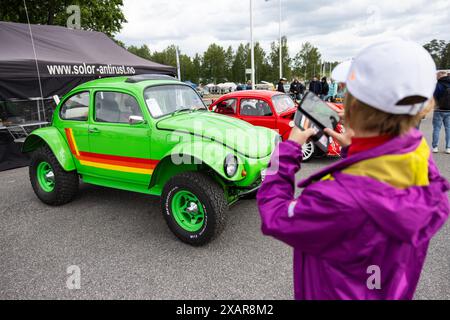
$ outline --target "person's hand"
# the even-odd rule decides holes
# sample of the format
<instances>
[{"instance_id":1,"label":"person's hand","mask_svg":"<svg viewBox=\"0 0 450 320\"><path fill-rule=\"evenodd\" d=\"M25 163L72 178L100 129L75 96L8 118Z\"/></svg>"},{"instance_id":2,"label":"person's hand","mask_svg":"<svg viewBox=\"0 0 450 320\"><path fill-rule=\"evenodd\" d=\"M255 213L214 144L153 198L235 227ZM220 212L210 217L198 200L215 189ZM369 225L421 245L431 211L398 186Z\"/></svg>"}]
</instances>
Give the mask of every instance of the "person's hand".
<instances>
[{"instance_id":1,"label":"person's hand","mask_svg":"<svg viewBox=\"0 0 450 320\"><path fill-rule=\"evenodd\" d=\"M304 131L297 127L294 127L291 132L288 140L293 141L301 145L305 144L308 139L312 136L313 136L318 133L317 132L316 130L311 128L307 129Z\"/></svg>"},{"instance_id":2,"label":"person's hand","mask_svg":"<svg viewBox=\"0 0 450 320\"><path fill-rule=\"evenodd\" d=\"M352 138L354 135L354 131L351 129L346 129L345 133L342 134L335 131L329 128L325 128L324 131L327 134L333 138L337 140L342 147L346 147L350 145L352 140Z\"/></svg>"}]
</instances>

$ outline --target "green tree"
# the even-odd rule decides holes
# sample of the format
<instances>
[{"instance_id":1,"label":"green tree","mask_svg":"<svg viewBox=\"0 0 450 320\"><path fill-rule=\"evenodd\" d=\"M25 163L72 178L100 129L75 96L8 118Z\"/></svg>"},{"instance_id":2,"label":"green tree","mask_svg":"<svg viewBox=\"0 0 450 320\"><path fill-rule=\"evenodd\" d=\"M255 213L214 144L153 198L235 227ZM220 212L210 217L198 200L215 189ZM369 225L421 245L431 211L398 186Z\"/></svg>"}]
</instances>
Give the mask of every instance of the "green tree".
<instances>
[{"instance_id":1,"label":"green tree","mask_svg":"<svg viewBox=\"0 0 450 320\"><path fill-rule=\"evenodd\" d=\"M227 81L232 81L233 79L233 71L234 53L233 48L230 46L229 46L225 54L225 65L226 71L225 69L225 74Z\"/></svg>"},{"instance_id":2,"label":"green tree","mask_svg":"<svg viewBox=\"0 0 450 320\"><path fill-rule=\"evenodd\" d=\"M126 22L125 16L122 11L123 0L74 0L70 1L64 0L27 0L26 2L30 23L35 24L57 25L66 26L67 20L71 14L66 12L68 6L73 5L80 5L81 28L85 30L92 30L102 32L111 37L122 29L122 24ZM22 1L12 0L2 0L0 15L0 20L22 23L27 23L25 8Z\"/></svg>"},{"instance_id":3,"label":"green tree","mask_svg":"<svg viewBox=\"0 0 450 320\"><path fill-rule=\"evenodd\" d=\"M177 66L176 57L176 52L177 48L175 45L171 45L167 47L167 48L160 52L154 52L151 56L151 60L155 62L159 63L176 67Z\"/></svg>"},{"instance_id":4,"label":"green tree","mask_svg":"<svg viewBox=\"0 0 450 320\"><path fill-rule=\"evenodd\" d=\"M202 81L202 66L201 61L202 63L202 57L198 54L196 54L193 59L193 79L192 81L198 84Z\"/></svg>"},{"instance_id":5,"label":"green tree","mask_svg":"<svg viewBox=\"0 0 450 320\"><path fill-rule=\"evenodd\" d=\"M424 45L424 48L430 53L434 60L438 68L444 68L446 67L442 65L446 63L446 52L448 47L448 43L445 42L447 41L434 39L428 43Z\"/></svg>"},{"instance_id":6,"label":"green tree","mask_svg":"<svg viewBox=\"0 0 450 320\"><path fill-rule=\"evenodd\" d=\"M315 76L320 75L321 67L321 55L318 49L308 42L307 42L302 45L301 50L297 53L294 59L294 73L299 76L307 80L311 80Z\"/></svg>"},{"instance_id":7,"label":"green tree","mask_svg":"<svg viewBox=\"0 0 450 320\"><path fill-rule=\"evenodd\" d=\"M232 77L233 81L241 83L244 83L246 80L246 75L245 73L246 69L250 67L247 63L247 58L249 55L249 46L245 46L241 43L238 47L238 48L234 57L234 59L232 67Z\"/></svg>"},{"instance_id":8,"label":"green tree","mask_svg":"<svg viewBox=\"0 0 450 320\"><path fill-rule=\"evenodd\" d=\"M202 66L203 74L203 78L208 82L220 83L226 81L226 59L225 57L226 53L224 48L216 44L211 44L206 51L203 56Z\"/></svg>"},{"instance_id":9,"label":"green tree","mask_svg":"<svg viewBox=\"0 0 450 320\"><path fill-rule=\"evenodd\" d=\"M446 47L441 58L440 64L440 68L443 69L450 69L450 41L446 46Z\"/></svg>"},{"instance_id":10,"label":"green tree","mask_svg":"<svg viewBox=\"0 0 450 320\"><path fill-rule=\"evenodd\" d=\"M271 69L266 57L266 53L258 41L254 44L255 66L255 79L256 83L263 81L271 81ZM246 44L246 52L248 52L247 57L247 66L251 67L251 52L250 44Z\"/></svg>"},{"instance_id":11,"label":"green tree","mask_svg":"<svg viewBox=\"0 0 450 320\"><path fill-rule=\"evenodd\" d=\"M188 81L188 80L192 82L198 83L195 78L195 74L193 61L192 60L189 56L184 54L180 54L180 68L182 81Z\"/></svg>"},{"instance_id":12,"label":"green tree","mask_svg":"<svg viewBox=\"0 0 450 320\"><path fill-rule=\"evenodd\" d=\"M269 56L269 60L271 71L271 77L273 81L279 81L279 55L280 57L279 48L279 42L271 42L271 50ZM290 57L289 52L288 41L286 36L282 36L282 55L283 77L288 79L292 79L292 71L291 66L292 60Z\"/></svg>"},{"instance_id":13,"label":"green tree","mask_svg":"<svg viewBox=\"0 0 450 320\"><path fill-rule=\"evenodd\" d=\"M128 47L127 50L132 53L140 57L151 61L152 57L150 50L146 44L145 46L145 44L140 47L134 46L133 45Z\"/></svg>"}]
</instances>

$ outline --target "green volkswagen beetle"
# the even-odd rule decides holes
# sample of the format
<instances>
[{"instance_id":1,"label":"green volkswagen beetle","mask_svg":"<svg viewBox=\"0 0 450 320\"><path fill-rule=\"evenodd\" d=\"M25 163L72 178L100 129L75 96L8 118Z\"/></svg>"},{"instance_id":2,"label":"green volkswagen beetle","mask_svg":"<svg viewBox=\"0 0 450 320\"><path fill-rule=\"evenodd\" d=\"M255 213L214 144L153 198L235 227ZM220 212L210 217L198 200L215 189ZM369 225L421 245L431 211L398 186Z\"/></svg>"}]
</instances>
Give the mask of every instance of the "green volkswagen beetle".
<instances>
[{"instance_id":1,"label":"green volkswagen beetle","mask_svg":"<svg viewBox=\"0 0 450 320\"><path fill-rule=\"evenodd\" d=\"M189 86L171 77L159 75L143 75L139 76L98 79L78 86L62 98L55 111L51 126L34 131L25 141L23 151L31 154L30 178L33 189L39 199L48 205L62 205L71 201L77 193L80 178L85 183L159 196L161 196L161 208L169 228L179 239L192 245L204 245L219 234L225 224L227 207L241 198L254 194L264 177L264 173L275 145L281 140L279 135L272 130L256 127L237 119L209 112L197 92Z\"/></svg>"}]
</instances>

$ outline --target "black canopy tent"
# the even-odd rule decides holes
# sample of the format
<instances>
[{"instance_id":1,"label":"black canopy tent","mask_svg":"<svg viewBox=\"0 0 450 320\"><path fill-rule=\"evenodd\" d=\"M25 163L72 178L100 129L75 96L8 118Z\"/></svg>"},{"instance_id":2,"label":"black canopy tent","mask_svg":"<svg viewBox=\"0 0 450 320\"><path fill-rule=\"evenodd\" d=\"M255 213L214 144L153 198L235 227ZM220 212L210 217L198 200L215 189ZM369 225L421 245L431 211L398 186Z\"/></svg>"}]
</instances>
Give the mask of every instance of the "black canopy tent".
<instances>
[{"instance_id":1,"label":"black canopy tent","mask_svg":"<svg viewBox=\"0 0 450 320\"><path fill-rule=\"evenodd\" d=\"M177 70L173 67L163 65L135 56L118 45L103 33L97 32L67 29L63 27L42 25L32 25L4 22L0 22L0 100L15 98L41 97L41 93L39 88L37 66L38 66L41 80L43 97L50 97L56 94L61 95L80 83L100 77L130 75L148 73L175 75ZM31 33L33 37L33 43L31 39Z\"/></svg>"},{"instance_id":2,"label":"black canopy tent","mask_svg":"<svg viewBox=\"0 0 450 320\"><path fill-rule=\"evenodd\" d=\"M9 154L17 154L17 147L11 145L11 140L15 140L8 128L19 126L25 132L25 125L40 124L50 119L52 109L55 105L50 98L55 95L62 96L76 86L84 82L101 77L122 76L128 76L147 73L172 75L176 75L176 68L160 64L135 56L118 45L103 33L69 29L57 26L33 25L5 22L0 22L0 170L22 165L15 159L10 163Z\"/></svg>"}]
</instances>

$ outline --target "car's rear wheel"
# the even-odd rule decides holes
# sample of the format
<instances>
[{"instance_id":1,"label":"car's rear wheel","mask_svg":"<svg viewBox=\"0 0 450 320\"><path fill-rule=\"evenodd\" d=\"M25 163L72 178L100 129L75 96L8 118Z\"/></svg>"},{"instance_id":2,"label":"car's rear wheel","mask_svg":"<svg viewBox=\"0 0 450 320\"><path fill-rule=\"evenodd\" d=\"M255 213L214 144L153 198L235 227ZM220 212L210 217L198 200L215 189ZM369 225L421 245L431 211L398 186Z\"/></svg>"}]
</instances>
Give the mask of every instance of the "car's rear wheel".
<instances>
[{"instance_id":1,"label":"car's rear wheel","mask_svg":"<svg viewBox=\"0 0 450 320\"><path fill-rule=\"evenodd\" d=\"M34 191L38 198L43 202L47 204L56 206L65 204L71 201L77 193L79 184L79 178L76 171L66 172L61 166L51 150L47 145L39 148L32 153L29 171L30 180Z\"/></svg>"},{"instance_id":2,"label":"car's rear wheel","mask_svg":"<svg viewBox=\"0 0 450 320\"><path fill-rule=\"evenodd\" d=\"M164 187L162 198L162 210L166 221L171 231L181 240L191 245L198 246L204 245L211 241L214 237L218 236L223 229L225 222L225 213L227 208L227 204L223 190L214 180L202 173L196 172L186 172L173 177Z\"/></svg>"},{"instance_id":3,"label":"car's rear wheel","mask_svg":"<svg viewBox=\"0 0 450 320\"><path fill-rule=\"evenodd\" d=\"M303 160L301 161L306 162L307 162L311 160L314 155L316 151L316 149L315 145L312 141L308 141L310 142L306 143L302 146Z\"/></svg>"}]
</instances>

